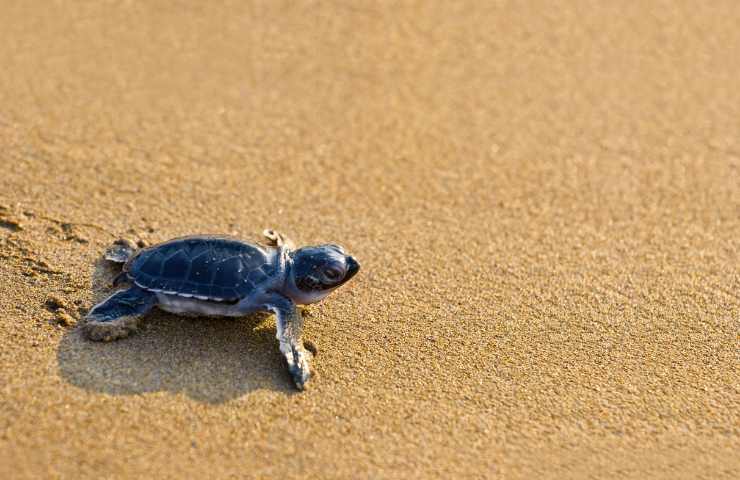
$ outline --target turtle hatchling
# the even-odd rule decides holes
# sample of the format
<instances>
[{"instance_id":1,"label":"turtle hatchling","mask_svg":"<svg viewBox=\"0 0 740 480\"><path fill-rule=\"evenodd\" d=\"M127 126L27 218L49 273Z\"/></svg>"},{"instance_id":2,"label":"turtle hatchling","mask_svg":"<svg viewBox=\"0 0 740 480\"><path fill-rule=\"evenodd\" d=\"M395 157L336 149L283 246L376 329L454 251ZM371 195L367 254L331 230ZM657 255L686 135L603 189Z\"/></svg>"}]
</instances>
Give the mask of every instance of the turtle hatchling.
<instances>
[{"instance_id":1,"label":"turtle hatchling","mask_svg":"<svg viewBox=\"0 0 740 480\"><path fill-rule=\"evenodd\" d=\"M310 355L304 347L301 337L303 319L296 305L317 303L360 271L359 263L340 246L332 244L297 248L282 234L266 229L266 245L253 244L230 237L204 235L178 238L137 251L133 244L125 241L117 241L104 255L107 260L124 264L118 280L126 282L130 287L118 291L91 309L82 329L90 340L109 341L125 337L135 330L141 317L155 307L175 314L237 317L260 311L274 312L277 317L277 339L291 375L298 389L303 389L310 377L309 362Z\"/></svg>"}]
</instances>

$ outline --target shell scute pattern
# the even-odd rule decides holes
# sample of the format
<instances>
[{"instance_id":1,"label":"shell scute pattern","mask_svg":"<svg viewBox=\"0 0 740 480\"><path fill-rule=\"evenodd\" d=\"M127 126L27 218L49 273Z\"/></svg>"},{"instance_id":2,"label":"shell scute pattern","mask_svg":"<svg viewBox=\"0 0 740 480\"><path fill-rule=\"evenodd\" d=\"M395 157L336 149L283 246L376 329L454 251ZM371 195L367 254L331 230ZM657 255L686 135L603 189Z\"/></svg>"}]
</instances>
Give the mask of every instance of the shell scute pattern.
<instances>
[{"instance_id":1,"label":"shell scute pattern","mask_svg":"<svg viewBox=\"0 0 740 480\"><path fill-rule=\"evenodd\" d=\"M164 262L162 266L161 276L170 279L183 279L187 277L191 264L190 259L184 251L178 250L169 256Z\"/></svg>"},{"instance_id":2,"label":"shell scute pattern","mask_svg":"<svg viewBox=\"0 0 740 480\"><path fill-rule=\"evenodd\" d=\"M176 239L142 251L125 266L130 278L143 288L159 292L203 299L222 301L235 301L245 296L258 285L268 279L275 272L276 267L268 263L267 252L258 246L227 238L201 237L190 237L183 239Z\"/></svg>"},{"instance_id":3,"label":"shell scute pattern","mask_svg":"<svg viewBox=\"0 0 740 480\"><path fill-rule=\"evenodd\" d=\"M209 251L204 251L191 260L191 269L187 278L191 282L197 284L201 284L210 282L210 278L204 278L204 274L209 273L208 266L211 261L211 257Z\"/></svg>"}]
</instances>

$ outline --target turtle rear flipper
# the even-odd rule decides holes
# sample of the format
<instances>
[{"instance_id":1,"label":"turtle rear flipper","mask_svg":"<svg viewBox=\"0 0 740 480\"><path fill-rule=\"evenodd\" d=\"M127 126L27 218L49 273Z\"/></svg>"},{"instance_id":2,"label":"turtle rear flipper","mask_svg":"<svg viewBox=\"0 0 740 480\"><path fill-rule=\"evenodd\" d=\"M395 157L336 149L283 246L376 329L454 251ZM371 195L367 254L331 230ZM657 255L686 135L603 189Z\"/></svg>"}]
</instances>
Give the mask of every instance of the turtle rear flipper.
<instances>
[{"instance_id":1,"label":"turtle rear flipper","mask_svg":"<svg viewBox=\"0 0 740 480\"><path fill-rule=\"evenodd\" d=\"M134 254L137 248L133 243L125 239L118 239L105 251L104 257L106 260L117 263L126 263Z\"/></svg>"},{"instance_id":2,"label":"turtle rear flipper","mask_svg":"<svg viewBox=\"0 0 740 480\"><path fill-rule=\"evenodd\" d=\"M141 317L151 310L157 302L156 294L134 285L129 289L116 292L105 300L93 307L86 317L86 321L82 328L84 333L90 340L99 341L109 341L125 337L135 331Z\"/></svg>"}]
</instances>

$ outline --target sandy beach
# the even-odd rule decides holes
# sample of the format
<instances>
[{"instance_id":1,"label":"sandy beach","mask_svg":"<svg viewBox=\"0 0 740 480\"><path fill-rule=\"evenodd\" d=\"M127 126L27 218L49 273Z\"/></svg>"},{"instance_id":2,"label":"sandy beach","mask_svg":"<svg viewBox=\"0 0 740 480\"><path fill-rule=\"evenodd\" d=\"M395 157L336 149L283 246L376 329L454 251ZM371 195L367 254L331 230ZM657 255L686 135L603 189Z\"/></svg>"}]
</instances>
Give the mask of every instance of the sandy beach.
<instances>
[{"instance_id":1,"label":"sandy beach","mask_svg":"<svg viewBox=\"0 0 740 480\"><path fill-rule=\"evenodd\" d=\"M738 336L740 320L740 7L737 2L222 2L27 2L3 2L0 23L0 478L462 479L467 478L739 478L740 438ZM114 343L90 343L78 329L88 309L108 294L115 269L100 256L117 237L151 244L189 233L222 233L256 241L265 227L285 232L300 244L341 243L364 267L355 279L320 304L307 307L305 337L318 348L310 389L295 392L277 346L274 317L259 315L233 320L186 318L155 311L136 335Z\"/></svg>"}]
</instances>

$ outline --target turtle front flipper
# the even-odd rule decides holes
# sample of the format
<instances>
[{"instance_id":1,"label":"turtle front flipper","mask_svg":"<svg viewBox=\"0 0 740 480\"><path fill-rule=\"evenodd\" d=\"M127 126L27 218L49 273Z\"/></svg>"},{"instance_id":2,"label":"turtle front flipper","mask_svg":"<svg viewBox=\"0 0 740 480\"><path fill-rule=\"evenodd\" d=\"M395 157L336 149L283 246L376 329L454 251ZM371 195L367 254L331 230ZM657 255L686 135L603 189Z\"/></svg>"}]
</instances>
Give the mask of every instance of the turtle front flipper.
<instances>
[{"instance_id":1,"label":"turtle front flipper","mask_svg":"<svg viewBox=\"0 0 740 480\"><path fill-rule=\"evenodd\" d=\"M289 250L295 250L295 245L293 241L285 235L281 233L271 229L267 229L263 231L263 236L265 237L267 245L274 247L283 247Z\"/></svg>"},{"instance_id":2,"label":"turtle front flipper","mask_svg":"<svg viewBox=\"0 0 740 480\"><path fill-rule=\"evenodd\" d=\"M126 337L136 330L141 317L152 309L157 302L156 294L143 289L136 285L126 290L122 290L115 293L102 302L93 307L86 317L86 321L83 326L83 332L91 341L109 341Z\"/></svg>"},{"instance_id":3,"label":"turtle front flipper","mask_svg":"<svg viewBox=\"0 0 740 480\"><path fill-rule=\"evenodd\" d=\"M301 338L303 323L303 318L293 302L285 297L276 297L268 305L269 309L276 313L277 336L280 346L280 350L286 361L291 375L296 386L300 390L304 390L307 382L311 376L309 362L311 354L304 346Z\"/></svg>"}]
</instances>

